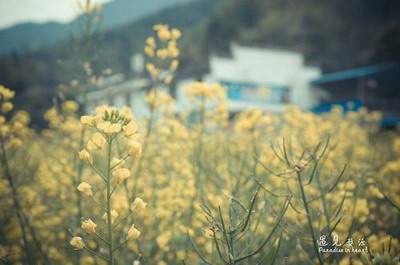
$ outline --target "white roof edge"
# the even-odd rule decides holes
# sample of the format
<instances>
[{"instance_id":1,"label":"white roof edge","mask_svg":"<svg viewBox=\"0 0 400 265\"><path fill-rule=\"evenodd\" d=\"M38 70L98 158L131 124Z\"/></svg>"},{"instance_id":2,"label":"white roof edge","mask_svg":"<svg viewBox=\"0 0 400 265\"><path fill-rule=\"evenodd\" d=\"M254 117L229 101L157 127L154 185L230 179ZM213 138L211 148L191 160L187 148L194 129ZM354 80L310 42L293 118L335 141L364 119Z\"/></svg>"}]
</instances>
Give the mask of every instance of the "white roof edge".
<instances>
[{"instance_id":1,"label":"white roof edge","mask_svg":"<svg viewBox=\"0 0 400 265\"><path fill-rule=\"evenodd\" d=\"M262 52L271 51L288 55L295 56L301 59L302 60L304 60L304 57L302 53L291 50L289 50L281 48L267 48L252 46L246 46L235 43L231 43L230 45L233 56L234 58L235 56L235 54L238 49L246 51L253 51Z\"/></svg>"}]
</instances>

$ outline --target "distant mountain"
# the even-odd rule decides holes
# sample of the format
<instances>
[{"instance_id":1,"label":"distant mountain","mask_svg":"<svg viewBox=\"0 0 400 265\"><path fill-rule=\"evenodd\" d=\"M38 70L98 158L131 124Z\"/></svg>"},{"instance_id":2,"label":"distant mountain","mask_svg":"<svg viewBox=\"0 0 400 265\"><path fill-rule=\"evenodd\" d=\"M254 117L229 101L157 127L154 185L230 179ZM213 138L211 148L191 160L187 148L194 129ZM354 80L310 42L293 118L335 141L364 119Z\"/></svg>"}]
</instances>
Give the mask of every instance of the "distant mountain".
<instances>
[{"instance_id":1,"label":"distant mountain","mask_svg":"<svg viewBox=\"0 0 400 265\"><path fill-rule=\"evenodd\" d=\"M102 29L109 29L119 25L125 24L145 17L149 15L157 12L168 7L174 6L180 4L190 2L193 0L114 0L103 5L102 14L103 19L102 22Z\"/></svg>"},{"instance_id":2,"label":"distant mountain","mask_svg":"<svg viewBox=\"0 0 400 265\"><path fill-rule=\"evenodd\" d=\"M40 47L44 45L52 45L68 36L68 25L60 23L52 22L47 23L25 23L16 25L0 31L0 52L2 54L14 51L25 51L34 49Z\"/></svg>"},{"instance_id":3,"label":"distant mountain","mask_svg":"<svg viewBox=\"0 0 400 265\"><path fill-rule=\"evenodd\" d=\"M24 23L9 27L0 31L0 54L3 54L17 51L24 52L40 48L44 46L50 46L79 33L79 23L83 17L78 17L70 23L58 23L54 22L42 23ZM100 30L110 29L125 24L137 21L140 19L155 13L163 9L183 3L191 2L193 0L114 0L103 5L101 19Z\"/></svg>"}]
</instances>

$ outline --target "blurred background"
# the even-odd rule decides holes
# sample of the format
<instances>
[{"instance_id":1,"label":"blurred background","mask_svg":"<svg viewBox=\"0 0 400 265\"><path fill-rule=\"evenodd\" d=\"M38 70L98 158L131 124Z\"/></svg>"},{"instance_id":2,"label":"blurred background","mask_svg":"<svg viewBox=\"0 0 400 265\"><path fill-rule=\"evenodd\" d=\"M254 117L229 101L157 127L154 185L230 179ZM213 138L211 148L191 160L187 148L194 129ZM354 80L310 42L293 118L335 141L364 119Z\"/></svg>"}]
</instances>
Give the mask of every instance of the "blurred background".
<instances>
[{"instance_id":1,"label":"blurred background","mask_svg":"<svg viewBox=\"0 0 400 265\"><path fill-rule=\"evenodd\" d=\"M0 83L16 91L16 108L30 111L35 128L46 127L42 114L60 97L79 99L81 95L72 88L81 84L86 77L83 65L90 61L94 75L104 76L87 90L88 108L103 103L132 106L137 115L146 115L144 98L151 85L146 77L143 50L146 37L151 34L153 25L159 23L168 24L182 30L180 65L175 81L171 85L170 92L177 100L177 111L184 110L188 103L180 91L188 81L197 80L222 83L228 90L229 113L233 116L240 111L256 107L267 111L280 112L293 103L303 109L318 113L330 111L333 106L340 105L346 111L365 107L383 112L382 128L396 128L400 120L400 2L396 0L322 0L318 1L300 0L114 0L93 1L98 10L95 24L87 23L87 14L80 14L79 2L72 0L20 0L16 1L0 0Z\"/></svg>"}]
</instances>

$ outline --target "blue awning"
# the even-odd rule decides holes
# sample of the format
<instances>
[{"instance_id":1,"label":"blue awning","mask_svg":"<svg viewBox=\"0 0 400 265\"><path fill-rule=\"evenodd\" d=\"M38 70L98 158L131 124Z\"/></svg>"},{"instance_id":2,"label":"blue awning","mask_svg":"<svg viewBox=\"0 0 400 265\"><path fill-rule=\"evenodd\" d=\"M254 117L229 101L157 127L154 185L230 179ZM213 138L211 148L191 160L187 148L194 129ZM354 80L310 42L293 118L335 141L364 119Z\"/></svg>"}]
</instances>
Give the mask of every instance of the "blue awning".
<instances>
[{"instance_id":1,"label":"blue awning","mask_svg":"<svg viewBox=\"0 0 400 265\"><path fill-rule=\"evenodd\" d=\"M316 86L335 82L340 81L355 79L368 76L373 76L393 69L400 68L400 64L396 63L384 63L382 64L375 65L364 67L358 68L326 74L323 75L317 79L311 81L311 84Z\"/></svg>"},{"instance_id":2,"label":"blue awning","mask_svg":"<svg viewBox=\"0 0 400 265\"><path fill-rule=\"evenodd\" d=\"M361 101L358 99L352 99L350 100L345 100L333 102L328 102L322 103L312 108L312 111L316 113L323 113L332 111L333 108L337 107L341 107L343 111L347 112L348 111L356 111L360 109L363 105Z\"/></svg>"}]
</instances>

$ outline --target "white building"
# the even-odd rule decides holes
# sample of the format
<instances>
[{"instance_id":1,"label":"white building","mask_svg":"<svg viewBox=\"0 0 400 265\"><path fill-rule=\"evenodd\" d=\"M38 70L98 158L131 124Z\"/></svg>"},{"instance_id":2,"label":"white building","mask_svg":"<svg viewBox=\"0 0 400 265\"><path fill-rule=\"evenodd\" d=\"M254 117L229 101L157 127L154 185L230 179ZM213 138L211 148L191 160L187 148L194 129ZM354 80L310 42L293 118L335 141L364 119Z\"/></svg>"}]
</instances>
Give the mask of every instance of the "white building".
<instances>
[{"instance_id":1,"label":"white building","mask_svg":"<svg viewBox=\"0 0 400 265\"><path fill-rule=\"evenodd\" d=\"M90 112L96 107L100 105L105 104L117 107L130 106L137 117L141 117L146 116L149 112L145 102L145 99L147 91L146 89L149 84L148 80L146 79L133 78L128 80L122 80L118 82L113 83L109 82L105 85L101 85L89 91L86 96L87 102L86 111Z\"/></svg>"},{"instance_id":2,"label":"white building","mask_svg":"<svg viewBox=\"0 0 400 265\"><path fill-rule=\"evenodd\" d=\"M127 106L131 107L136 117L143 117L148 115L149 110L145 102L145 98L147 93L147 89L150 84L149 79L137 77L127 78L122 74L115 74L111 76L101 78L97 85L89 88L89 90L86 95L86 111L91 112L96 107L103 104L119 107ZM143 72L144 66L144 60L142 54L134 54L131 58L131 69L135 76L140 76Z\"/></svg>"},{"instance_id":3,"label":"white building","mask_svg":"<svg viewBox=\"0 0 400 265\"><path fill-rule=\"evenodd\" d=\"M227 88L228 104L230 112L234 113L249 109L258 108L267 111L280 112L290 105L296 105L304 109L309 109L317 103L318 96L311 91L310 82L318 78L321 74L320 68L305 66L303 54L284 50L255 48L231 45L232 57L228 58L215 56L210 56L210 72L203 77L203 81L209 83L220 83ZM148 79L138 78L127 79L121 73L106 78L96 89L92 89L87 95L88 111L101 104L107 104L119 107L124 106L131 106L136 116L141 117L146 116L149 111L145 102L145 98L149 84ZM188 79L178 82L176 96L178 112L190 109L192 105L185 96L184 87L193 80ZM131 59L131 68L137 77L143 70L143 57L135 54Z\"/></svg>"},{"instance_id":4,"label":"white building","mask_svg":"<svg viewBox=\"0 0 400 265\"><path fill-rule=\"evenodd\" d=\"M232 45L231 49L232 53L232 58L227 58L215 56L210 56L210 73L203 77L203 81L212 83L217 81L227 88L228 101L230 110L232 113L253 108L260 108L267 111L280 112L286 107L293 104L305 109L311 108L316 102L317 96L313 94L310 88L310 81L320 76L321 72L319 68L304 65L304 58L302 54L284 50L247 47ZM184 87L188 80L179 83L177 94L179 106L182 109L189 105L184 95L183 91Z\"/></svg>"}]
</instances>

